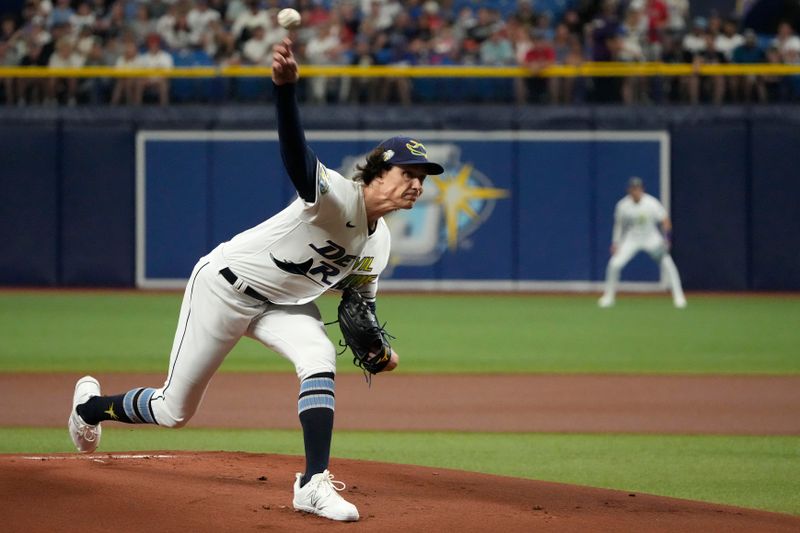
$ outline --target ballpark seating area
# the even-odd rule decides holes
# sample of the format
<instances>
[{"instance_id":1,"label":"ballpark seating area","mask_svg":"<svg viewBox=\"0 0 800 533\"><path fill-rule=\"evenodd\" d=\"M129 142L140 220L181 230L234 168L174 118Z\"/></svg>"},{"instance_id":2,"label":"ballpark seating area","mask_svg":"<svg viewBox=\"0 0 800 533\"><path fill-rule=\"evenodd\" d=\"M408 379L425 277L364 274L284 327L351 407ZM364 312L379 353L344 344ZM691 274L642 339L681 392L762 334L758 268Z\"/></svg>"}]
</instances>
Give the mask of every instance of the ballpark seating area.
<instances>
[{"instance_id":1,"label":"ballpark seating area","mask_svg":"<svg viewBox=\"0 0 800 533\"><path fill-rule=\"evenodd\" d=\"M518 67L524 69L504 78L480 73L456 79L392 76L364 79L335 74L314 80L303 94L306 101L318 104L330 103L513 102L520 104L569 104L622 102L627 104L789 102L800 98L799 75L757 74L747 67L755 64L796 65L800 60L800 41L790 23L780 23L772 33L757 34L736 20L713 12L691 17L688 3L638 0L598 2L560 0L475 2L464 0L438 2L415 0L288 2L276 0L152 0L136 2L120 0L28 0L4 3L0 36L0 100L11 105L68 105L262 101L270 97L270 83L264 74L162 80L160 87L151 76L140 75L124 80L102 76L71 81L47 70L57 68L99 67L124 68L152 66L151 58L162 52L174 67L269 67L271 46L288 35L276 22L277 10L291 4L302 13L303 27L291 33L302 65L403 67L476 65L492 69ZM645 64L691 65L699 68L716 65L744 65L726 76L707 76L701 71L690 71L688 75L642 76L635 74L601 78L584 75L558 77L547 70L558 65L577 67L588 62L614 62L632 67ZM19 68L39 67L41 78L21 75Z\"/></svg>"}]
</instances>

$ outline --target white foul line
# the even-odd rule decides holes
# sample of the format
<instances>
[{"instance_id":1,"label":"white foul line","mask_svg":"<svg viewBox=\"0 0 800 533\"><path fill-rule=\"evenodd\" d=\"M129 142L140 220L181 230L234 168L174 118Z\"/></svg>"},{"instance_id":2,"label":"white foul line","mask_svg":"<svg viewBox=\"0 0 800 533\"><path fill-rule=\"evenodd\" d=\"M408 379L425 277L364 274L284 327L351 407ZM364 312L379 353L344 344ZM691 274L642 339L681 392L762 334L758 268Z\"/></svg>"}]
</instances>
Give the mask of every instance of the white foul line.
<instances>
[{"instance_id":1,"label":"white foul line","mask_svg":"<svg viewBox=\"0 0 800 533\"><path fill-rule=\"evenodd\" d=\"M37 460L41 461L56 460L93 460L95 461L105 459L163 459L176 458L176 455L150 454L105 454L101 455L83 455L61 456L23 456L22 459L29 460Z\"/></svg>"}]
</instances>

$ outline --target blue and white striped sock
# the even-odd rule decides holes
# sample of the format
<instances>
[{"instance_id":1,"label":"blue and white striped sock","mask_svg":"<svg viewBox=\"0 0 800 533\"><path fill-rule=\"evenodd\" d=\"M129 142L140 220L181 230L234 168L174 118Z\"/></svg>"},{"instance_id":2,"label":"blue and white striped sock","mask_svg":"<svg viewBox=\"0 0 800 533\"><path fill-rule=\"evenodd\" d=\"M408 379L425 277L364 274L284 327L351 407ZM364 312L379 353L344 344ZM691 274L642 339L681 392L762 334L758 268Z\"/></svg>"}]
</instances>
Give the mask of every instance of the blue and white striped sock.
<instances>
[{"instance_id":1,"label":"blue and white striped sock","mask_svg":"<svg viewBox=\"0 0 800 533\"><path fill-rule=\"evenodd\" d=\"M142 423L157 424L150 406L150 400L157 389L140 387L131 390L126 393L112 396L96 396L91 398L85 403L76 407L77 412L86 423L94 425L104 421L116 421L126 423L140 424Z\"/></svg>"},{"instance_id":2,"label":"blue and white striped sock","mask_svg":"<svg viewBox=\"0 0 800 533\"><path fill-rule=\"evenodd\" d=\"M301 482L302 487L315 474L320 473L328 468L333 427L335 400L335 373L321 373L310 376L302 381L298 401L298 412L303 431L306 461L306 470Z\"/></svg>"}]
</instances>

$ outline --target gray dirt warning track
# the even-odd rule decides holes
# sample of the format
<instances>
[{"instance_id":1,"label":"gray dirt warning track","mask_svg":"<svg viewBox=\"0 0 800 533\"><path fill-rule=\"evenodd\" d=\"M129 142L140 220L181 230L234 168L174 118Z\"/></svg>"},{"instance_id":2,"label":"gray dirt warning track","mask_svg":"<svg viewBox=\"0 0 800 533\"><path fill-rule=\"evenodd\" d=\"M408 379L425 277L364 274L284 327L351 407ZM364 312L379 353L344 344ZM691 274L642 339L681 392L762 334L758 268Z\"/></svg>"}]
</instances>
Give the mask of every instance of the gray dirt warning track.
<instances>
[{"instance_id":1,"label":"gray dirt warning track","mask_svg":"<svg viewBox=\"0 0 800 533\"><path fill-rule=\"evenodd\" d=\"M360 374L337 375L336 424L338 429L369 430L423 430L537 432L782 435L800 435L800 376L648 376L626 375L379 375L368 388ZM188 427L297 429L296 411L297 379L291 374L241 374L221 373L214 377L202 405ZM62 427L69 411L73 387L79 374L0 374L0 426ZM117 394L138 386L159 386L164 378L162 374L98 374L104 393Z\"/></svg>"}]
</instances>

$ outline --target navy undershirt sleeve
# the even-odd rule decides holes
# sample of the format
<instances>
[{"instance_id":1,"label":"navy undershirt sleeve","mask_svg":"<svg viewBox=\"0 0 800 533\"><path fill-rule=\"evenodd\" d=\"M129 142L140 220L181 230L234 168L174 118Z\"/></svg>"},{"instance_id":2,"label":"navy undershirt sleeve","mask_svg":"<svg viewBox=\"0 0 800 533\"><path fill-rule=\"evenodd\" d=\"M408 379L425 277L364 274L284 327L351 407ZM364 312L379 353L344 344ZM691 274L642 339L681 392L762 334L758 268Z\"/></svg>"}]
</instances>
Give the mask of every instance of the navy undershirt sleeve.
<instances>
[{"instance_id":1,"label":"navy undershirt sleeve","mask_svg":"<svg viewBox=\"0 0 800 533\"><path fill-rule=\"evenodd\" d=\"M275 90L278 130L281 156L286 170L301 198L308 202L313 202L316 197L316 172L317 158L313 151L307 146L303 130L300 121L299 111L295 96L295 84L273 85Z\"/></svg>"}]
</instances>

